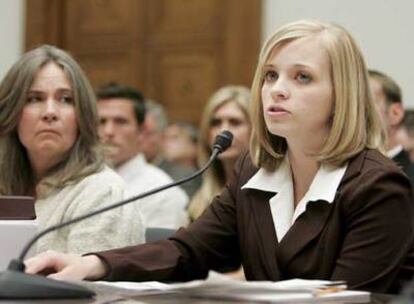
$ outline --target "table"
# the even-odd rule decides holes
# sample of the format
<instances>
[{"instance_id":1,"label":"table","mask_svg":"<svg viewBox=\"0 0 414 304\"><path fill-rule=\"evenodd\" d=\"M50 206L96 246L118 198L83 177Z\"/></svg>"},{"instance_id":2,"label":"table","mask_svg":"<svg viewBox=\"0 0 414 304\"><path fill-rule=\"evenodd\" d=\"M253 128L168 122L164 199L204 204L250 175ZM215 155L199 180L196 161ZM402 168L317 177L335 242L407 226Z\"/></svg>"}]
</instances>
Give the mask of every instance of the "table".
<instances>
[{"instance_id":1,"label":"table","mask_svg":"<svg viewBox=\"0 0 414 304\"><path fill-rule=\"evenodd\" d=\"M233 301L208 299L190 298L182 294L171 293L167 294L140 295L136 295L136 292L128 291L116 287L96 285L90 282L82 282L81 284L93 290L98 294L94 299L79 299L57 300L8 300L0 301L0 304L6 303L9 304L43 303L48 304L101 304L123 304L121 303L130 304L136 303L147 304L184 304L188 303L195 304L229 304L240 303L240 301ZM372 294L370 302L363 302L367 304L386 304L397 298L396 296L383 294ZM335 302L334 303L340 304L344 302ZM245 303L255 303L253 302L242 302Z\"/></svg>"}]
</instances>

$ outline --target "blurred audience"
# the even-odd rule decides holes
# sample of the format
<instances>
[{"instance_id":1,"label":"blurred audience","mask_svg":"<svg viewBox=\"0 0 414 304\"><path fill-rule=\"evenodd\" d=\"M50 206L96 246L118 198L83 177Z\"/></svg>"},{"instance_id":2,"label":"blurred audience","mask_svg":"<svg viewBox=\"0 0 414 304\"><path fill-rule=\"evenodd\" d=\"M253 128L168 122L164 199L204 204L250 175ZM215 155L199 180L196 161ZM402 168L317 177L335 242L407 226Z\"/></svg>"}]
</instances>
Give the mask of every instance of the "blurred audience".
<instances>
[{"instance_id":1,"label":"blurred audience","mask_svg":"<svg viewBox=\"0 0 414 304\"><path fill-rule=\"evenodd\" d=\"M143 137L143 125L145 118L145 106L142 94L133 88L114 83L110 83L97 90L99 123L99 134L104 145L105 156L125 181L127 185L127 191L130 196L139 194L171 182L173 181L165 172L147 162L141 150L141 141ZM178 228L188 223L186 208L188 201L188 197L182 189L177 186L142 199L133 204L143 215L146 226L151 227Z\"/></svg>"},{"instance_id":2,"label":"blurred audience","mask_svg":"<svg viewBox=\"0 0 414 304\"><path fill-rule=\"evenodd\" d=\"M249 141L251 130L251 122L249 117L248 108L250 93L248 88L241 86L225 86L214 93L208 101L204 109L200 127L198 157L198 161L200 165L204 164L208 159L211 153L211 147L217 134L224 130L229 130L234 136L232 146L218 157L209 169L203 174L201 187L192 198L188 209L191 220L198 218L208 206L214 196L220 193L225 185L232 177L234 165L241 153L248 149Z\"/></svg>"},{"instance_id":3,"label":"blurred audience","mask_svg":"<svg viewBox=\"0 0 414 304\"><path fill-rule=\"evenodd\" d=\"M1 144L0 175L0 194L34 196L36 200L35 209L39 228L43 230L75 218L123 199L125 184L115 172L105 165L99 149L99 138L96 128L98 121L95 98L89 82L78 64L69 54L57 48L45 45L24 54L10 69L0 85L0 116ZM84 253L96 250L107 249L144 242L144 228L139 212L132 213L130 206L124 206L71 225L42 237L37 243L37 251L56 250L71 253Z\"/></svg>"},{"instance_id":4,"label":"blurred audience","mask_svg":"<svg viewBox=\"0 0 414 304\"><path fill-rule=\"evenodd\" d=\"M400 127L397 132L397 136L398 140L402 145L407 152L408 152L411 162L414 162L414 110L409 110L411 111L406 111L403 121Z\"/></svg>"},{"instance_id":5,"label":"blurred audience","mask_svg":"<svg viewBox=\"0 0 414 304\"><path fill-rule=\"evenodd\" d=\"M167 127L168 123L168 117L166 112L163 106L156 101L146 99L145 102L145 106L146 112L145 119L143 125L143 129L141 133L141 151L145 156L148 162L154 165L159 167L165 160L163 154L163 136L164 132Z\"/></svg>"},{"instance_id":6,"label":"blurred audience","mask_svg":"<svg viewBox=\"0 0 414 304\"><path fill-rule=\"evenodd\" d=\"M141 135L141 142L142 150L148 162L158 167L167 173L175 181L190 175L196 170L196 167L184 165L177 162L168 160L166 157L163 143L165 139L164 134L168 125L168 120L166 112L161 104L151 100L146 100L145 102L146 112L146 116ZM190 197L196 192L201 183L201 178L196 178L180 186L187 194Z\"/></svg>"},{"instance_id":7,"label":"blurred audience","mask_svg":"<svg viewBox=\"0 0 414 304\"><path fill-rule=\"evenodd\" d=\"M163 147L165 159L170 162L195 170L197 169L197 157L198 135L198 131L196 127L192 124L187 122L179 121L169 124L164 133Z\"/></svg>"},{"instance_id":8,"label":"blurred audience","mask_svg":"<svg viewBox=\"0 0 414 304\"><path fill-rule=\"evenodd\" d=\"M402 93L400 88L396 82L389 76L381 72L374 70L369 70L370 82L371 89L375 104L387 133L387 156L395 161L399 165L412 181L414 184L414 165L411 161L408 153L398 139L398 130L400 129L404 116L404 109L402 101Z\"/></svg>"}]
</instances>

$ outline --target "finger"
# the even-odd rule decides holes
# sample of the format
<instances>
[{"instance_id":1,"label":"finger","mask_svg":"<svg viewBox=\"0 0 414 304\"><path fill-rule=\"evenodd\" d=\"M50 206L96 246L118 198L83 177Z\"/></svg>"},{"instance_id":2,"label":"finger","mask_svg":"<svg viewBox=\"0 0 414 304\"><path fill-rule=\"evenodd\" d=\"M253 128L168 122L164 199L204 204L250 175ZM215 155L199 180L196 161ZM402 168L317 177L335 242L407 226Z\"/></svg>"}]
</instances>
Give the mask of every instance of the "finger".
<instances>
[{"instance_id":1,"label":"finger","mask_svg":"<svg viewBox=\"0 0 414 304\"><path fill-rule=\"evenodd\" d=\"M45 252L38 255L34 257L30 258L25 261L24 262L26 267L25 270L26 273L33 274L38 273L44 270L49 268L56 269L57 264L56 266L55 256L53 253L49 252Z\"/></svg>"},{"instance_id":2,"label":"finger","mask_svg":"<svg viewBox=\"0 0 414 304\"><path fill-rule=\"evenodd\" d=\"M35 274L40 272L45 269L50 268L54 269L54 266L51 265L51 263L50 259L46 258L37 258L33 259L25 261L25 266L26 264L25 271L26 273L31 274Z\"/></svg>"},{"instance_id":3,"label":"finger","mask_svg":"<svg viewBox=\"0 0 414 304\"><path fill-rule=\"evenodd\" d=\"M50 278L57 280L80 280L84 278L84 276L80 273L80 269L76 269L76 266L69 266L71 267L66 267L61 270L61 271L48 275L47 277Z\"/></svg>"}]
</instances>

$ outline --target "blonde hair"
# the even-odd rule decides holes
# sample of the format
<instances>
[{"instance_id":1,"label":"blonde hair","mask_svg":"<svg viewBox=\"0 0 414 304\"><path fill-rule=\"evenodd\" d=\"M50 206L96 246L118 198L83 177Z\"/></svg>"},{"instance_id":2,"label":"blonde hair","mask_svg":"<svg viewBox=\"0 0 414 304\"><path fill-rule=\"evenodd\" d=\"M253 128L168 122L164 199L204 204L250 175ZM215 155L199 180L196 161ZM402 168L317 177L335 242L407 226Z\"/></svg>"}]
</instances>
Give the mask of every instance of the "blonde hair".
<instances>
[{"instance_id":1,"label":"blonde hair","mask_svg":"<svg viewBox=\"0 0 414 304\"><path fill-rule=\"evenodd\" d=\"M212 151L211 148L209 139L210 135L211 119L218 108L229 102L235 102L243 112L250 123L249 112L250 90L243 86L230 85L221 88L212 95L208 101L203 111L202 119L200 124L198 154L198 162L201 167L209 158ZM201 186L200 188L193 197L189 205L188 211L192 219L199 217L204 210L208 207L213 196L219 194L225 185L226 178L224 170L220 160L216 159L210 168L204 173Z\"/></svg>"},{"instance_id":2,"label":"blonde hair","mask_svg":"<svg viewBox=\"0 0 414 304\"><path fill-rule=\"evenodd\" d=\"M290 42L301 38L318 36L328 54L330 60L334 97L334 108L330 133L321 151L315 155L320 162L336 166L340 165L365 148L369 148L383 150L386 135L371 97L366 66L360 50L351 35L343 28L335 24L309 20L303 20L291 23L282 27L271 36L264 45L260 54L259 59L252 86L251 118L254 122L250 145L250 151L253 161L258 167L262 167L268 170L273 170L277 167L287 150L287 144L284 138L271 134L266 127L262 108L261 91L264 79L264 66L268 60L272 51L285 45Z\"/></svg>"},{"instance_id":3,"label":"blonde hair","mask_svg":"<svg viewBox=\"0 0 414 304\"><path fill-rule=\"evenodd\" d=\"M94 94L89 82L80 67L72 57L64 51L52 46L44 45L26 53L12 66L0 84L0 134L1 138L0 171L0 193L11 195L32 195L35 191L38 198L47 194L50 190L62 187L70 183L75 183L84 177L103 169L103 160L100 153L97 126L98 119ZM35 181L26 150L18 139L17 128L22 110L26 103L28 92L38 71L48 63L54 63L62 69L72 84L74 95L74 105L79 133L75 143L62 161L48 171L45 177L40 181Z\"/></svg>"}]
</instances>

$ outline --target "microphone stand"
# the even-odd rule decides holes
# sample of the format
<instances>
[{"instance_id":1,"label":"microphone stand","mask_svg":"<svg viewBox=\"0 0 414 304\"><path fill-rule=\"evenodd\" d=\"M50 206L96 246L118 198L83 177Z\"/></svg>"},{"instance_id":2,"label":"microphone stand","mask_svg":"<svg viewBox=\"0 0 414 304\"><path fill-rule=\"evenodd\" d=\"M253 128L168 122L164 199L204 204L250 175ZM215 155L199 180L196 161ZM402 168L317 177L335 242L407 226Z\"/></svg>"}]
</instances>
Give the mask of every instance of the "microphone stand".
<instances>
[{"instance_id":1,"label":"microphone stand","mask_svg":"<svg viewBox=\"0 0 414 304\"><path fill-rule=\"evenodd\" d=\"M8 269L0 273L0 299L24 299L69 298L90 298L96 294L85 287L62 281L58 281L37 275L32 275L24 273L25 268L24 259L30 249L39 238L51 232L81 221L99 214L127 204L133 201L138 200L156 193L184 183L202 174L211 164L219 154L227 149L231 144L233 136L229 131L222 131L216 138L212 153L209 159L203 167L191 175L169 184L159 187L106 207L94 211L85 215L74 218L70 220L50 227L40 232L25 244L17 260L13 259L9 264Z\"/></svg>"}]
</instances>

